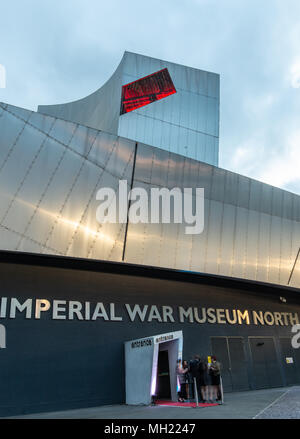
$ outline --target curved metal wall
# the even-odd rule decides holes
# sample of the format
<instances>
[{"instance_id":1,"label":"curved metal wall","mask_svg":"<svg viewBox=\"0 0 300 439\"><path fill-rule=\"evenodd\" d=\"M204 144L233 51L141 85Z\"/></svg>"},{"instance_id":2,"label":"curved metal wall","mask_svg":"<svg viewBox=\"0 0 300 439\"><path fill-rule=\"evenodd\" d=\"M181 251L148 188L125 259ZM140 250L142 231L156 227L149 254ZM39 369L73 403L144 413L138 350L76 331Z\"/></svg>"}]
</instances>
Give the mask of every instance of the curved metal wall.
<instances>
[{"instance_id":1,"label":"curved metal wall","mask_svg":"<svg viewBox=\"0 0 300 439\"><path fill-rule=\"evenodd\" d=\"M110 79L98 90L91 95L77 101L66 104L39 106L38 111L62 119L79 123L97 129L105 130L114 134L157 147L214 165L218 165L219 147L219 104L220 98L219 84L220 80L218 74L212 73L129 52L125 52L123 57L117 69ZM121 94L122 86L167 67L178 93L151 104L120 116Z\"/></svg>"},{"instance_id":2,"label":"curved metal wall","mask_svg":"<svg viewBox=\"0 0 300 439\"><path fill-rule=\"evenodd\" d=\"M118 127L120 111L120 104L122 81L122 60L116 70L106 83L99 89L90 95L86 97L73 102L63 104L51 105L41 105L38 107L38 111L43 114L59 118L67 121L71 121L77 123L99 130L103 130L114 134L118 134Z\"/></svg>"},{"instance_id":3,"label":"curved metal wall","mask_svg":"<svg viewBox=\"0 0 300 439\"><path fill-rule=\"evenodd\" d=\"M17 250L31 252L56 254L98 259L121 260L125 229L125 224L97 224L95 214L97 206L96 193L100 187L107 186L118 189L119 179L131 180L135 148L134 142L77 124L10 106L2 104L0 122L0 244L2 249Z\"/></svg>"},{"instance_id":4,"label":"curved metal wall","mask_svg":"<svg viewBox=\"0 0 300 439\"><path fill-rule=\"evenodd\" d=\"M299 260L295 262L300 242L300 197L296 195L225 170L144 144L138 144L137 151L135 142L77 124L8 105L0 104L0 245L2 249L121 261L125 242L126 224L98 224L96 220L96 191L102 187L113 187L117 192L119 180L127 180L129 187L133 178L133 187L144 187L149 191L151 187L203 187L205 191L205 221L204 232L199 235L186 235L182 224L129 224L127 236L124 261L128 262L212 273L286 285L295 264L290 285L300 287L300 271Z\"/></svg>"}]
</instances>

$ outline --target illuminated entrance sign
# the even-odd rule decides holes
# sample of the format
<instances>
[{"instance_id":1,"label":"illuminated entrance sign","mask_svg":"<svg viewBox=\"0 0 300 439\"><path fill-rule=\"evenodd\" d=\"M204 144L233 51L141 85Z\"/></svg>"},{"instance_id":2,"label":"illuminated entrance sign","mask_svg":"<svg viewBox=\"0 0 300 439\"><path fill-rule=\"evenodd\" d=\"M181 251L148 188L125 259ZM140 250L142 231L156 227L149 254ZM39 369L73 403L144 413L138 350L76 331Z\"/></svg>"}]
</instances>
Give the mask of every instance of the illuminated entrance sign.
<instances>
[{"instance_id":1,"label":"illuminated entrance sign","mask_svg":"<svg viewBox=\"0 0 300 439\"><path fill-rule=\"evenodd\" d=\"M172 94L177 93L167 68L164 69L145 77L123 86L122 91L121 109L120 113L121 115L127 113L156 101L164 98Z\"/></svg>"},{"instance_id":2,"label":"illuminated entrance sign","mask_svg":"<svg viewBox=\"0 0 300 439\"><path fill-rule=\"evenodd\" d=\"M143 404L147 405L151 403L152 396L157 396L166 397L161 393L167 390L172 401L177 401L178 393L176 368L178 359L182 360L183 342L183 331L172 332L156 335L145 338L125 342L125 370L126 404L135 405ZM164 360L168 370L161 381L159 371L162 371L161 366L162 362L159 360Z\"/></svg>"}]
</instances>

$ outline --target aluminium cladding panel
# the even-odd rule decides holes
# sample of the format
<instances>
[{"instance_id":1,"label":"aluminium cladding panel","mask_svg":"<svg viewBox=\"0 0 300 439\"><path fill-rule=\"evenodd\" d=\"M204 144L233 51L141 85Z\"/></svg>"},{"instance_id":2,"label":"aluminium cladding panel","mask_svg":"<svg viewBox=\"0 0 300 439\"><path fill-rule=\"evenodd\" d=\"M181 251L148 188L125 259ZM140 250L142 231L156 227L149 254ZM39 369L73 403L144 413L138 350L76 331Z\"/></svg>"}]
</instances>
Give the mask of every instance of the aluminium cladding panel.
<instances>
[{"instance_id":1,"label":"aluminium cladding panel","mask_svg":"<svg viewBox=\"0 0 300 439\"><path fill-rule=\"evenodd\" d=\"M219 118L219 75L212 73L136 54L125 52L123 67L122 85L126 84L167 67L177 92L178 93L121 116L119 120L119 135L126 137L198 160L218 166Z\"/></svg>"},{"instance_id":2,"label":"aluminium cladding panel","mask_svg":"<svg viewBox=\"0 0 300 439\"><path fill-rule=\"evenodd\" d=\"M109 80L99 90L84 98L73 102L56 105L40 105L38 111L42 113L102 130L164 149L218 166L219 140L219 74L208 72L129 52L125 52L119 66ZM167 67L178 93L159 101L120 116L121 92L122 85L124 85L158 71Z\"/></svg>"},{"instance_id":3,"label":"aluminium cladding panel","mask_svg":"<svg viewBox=\"0 0 300 439\"><path fill-rule=\"evenodd\" d=\"M143 114L145 107L125 114L120 117L118 135L154 146L165 150L214 165L218 165L218 138L212 135L208 135L198 131L192 130L180 125L174 124L152 117L148 117ZM159 105L164 102L162 100L149 105ZM165 99L172 99L175 94Z\"/></svg>"},{"instance_id":4,"label":"aluminium cladding panel","mask_svg":"<svg viewBox=\"0 0 300 439\"><path fill-rule=\"evenodd\" d=\"M116 70L106 83L99 89L90 95L86 97L76 101L68 103L55 105L40 105L38 108L38 112L91 127L99 130L103 130L117 135L118 129L118 123L120 112L121 86L122 70L123 58Z\"/></svg>"},{"instance_id":5,"label":"aluminium cladding panel","mask_svg":"<svg viewBox=\"0 0 300 439\"><path fill-rule=\"evenodd\" d=\"M99 225L96 221L96 191L102 187L118 188L119 180L124 179L130 184L132 175L135 147L134 142L79 125L1 103L0 110L0 236L2 249L58 254L97 259L122 260L126 225L108 224ZM129 224L125 257L129 262L220 274L282 284L287 284L291 274L291 285L299 287L299 259L295 262L299 249L300 235L300 200L298 196L228 171L150 146L139 144L135 169L134 187L145 187L149 191L151 187L203 187L205 191L204 232L198 235L187 235L183 224Z\"/></svg>"},{"instance_id":6,"label":"aluminium cladding panel","mask_svg":"<svg viewBox=\"0 0 300 439\"><path fill-rule=\"evenodd\" d=\"M176 77L176 79L178 88L191 91L200 95L206 95L214 98L219 99L219 75L215 73L209 72L163 60L150 57L126 51L124 54L123 63L123 73L132 79L127 82L131 82L167 67L171 77Z\"/></svg>"},{"instance_id":7,"label":"aluminium cladding panel","mask_svg":"<svg viewBox=\"0 0 300 439\"><path fill-rule=\"evenodd\" d=\"M138 144L133 187L144 187L150 196L150 188L204 188L204 231L200 234L191 235L185 234L185 224L141 224L129 224L126 244L125 261L135 263L218 274L286 285L292 271L299 247L300 239L300 197L240 175L143 144ZM296 287L300 286L300 262L298 257L290 284Z\"/></svg>"},{"instance_id":8,"label":"aluminium cladding panel","mask_svg":"<svg viewBox=\"0 0 300 439\"><path fill-rule=\"evenodd\" d=\"M293 287L298 287L300 284L300 256L298 253L298 256L295 262L294 268L292 272L290 281L289 285Z\"/></svg>"},{"instance_id":9,"label":"aluminium cladding panel","mask_svg":"<svg viewBox=\"0 0 300 439\"><path fill-rule=\"evenodd\" d=\"M125 224L99 224L96 219L96 210L99 203L96 199L96 192L102 187L110 187L118 190L119 180L124 179L130 182L132 174L135 146L134 142L73 123L10 106L1 104L0 131L0 233L2 249L41 253L48 253L95 259L121 260L125 230Z\"/></svg>"}]
</instances>

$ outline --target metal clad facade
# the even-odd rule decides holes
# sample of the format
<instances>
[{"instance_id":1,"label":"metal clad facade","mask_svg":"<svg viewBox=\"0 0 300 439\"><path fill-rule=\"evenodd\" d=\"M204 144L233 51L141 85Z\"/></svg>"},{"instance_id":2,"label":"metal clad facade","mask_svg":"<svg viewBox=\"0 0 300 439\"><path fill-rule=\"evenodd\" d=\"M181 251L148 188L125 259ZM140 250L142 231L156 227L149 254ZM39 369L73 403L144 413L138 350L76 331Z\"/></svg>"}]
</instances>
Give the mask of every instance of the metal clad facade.
<instances>
[{"instance_id":1,"label":"metal clad facade","mask_svg":"<svg viewBox=\"0 0 300 439\"><path fill-rule=\"evenodd\" d=\"M183 224L129 224L126 251L126 261L130 262L218 274L287 285L299 249L300 237L300 219L299 215L300 197L282 190L237 174L199 162L191 160L139 143L134 176L134 186L147 188L149 194L152 187L166 188L181 187L203 187L205 191L205 218L204 231L199 235L186 235ZM299 286L299 264L298 259L290 282L290 286Z\"/></svg>"},{"instance_id":2,"label":"metal clad facade","mask_svg":"<svg viewBox=\"0 0 300 439\"><path fill-rule=\"evenodd\" d=\"M133 141L70 122L1 103L0 110L0 229L2 249L121 261L124 252L124 261L129 262L218 274L286 285L291 275L290 286L300 286L300 270L298 254L300 239L300 197L296 195L234 173L157 148L139 143ZM125 241L126 224L99 224L96 219L96 211L99 203L96 199L97 190L106 186L115 189L118 195L119 180L127 180L129 191L132 180L134 187L144 187L149 194L151 187L205 188L205 220L203 233L196 235L186 235L184 224L129 224L127 236Z\"/></svg>"},{"instance_id":3,"label":"metal clad facade","mask_svg":"<svg viewBox=\"0 0 300 439\"><path fill-rule=\"evenodd\" d=\"M0 212L1 248L31 252L77 256L86 258L120 260L122 255L125 229L125 224L99 224L96 220L96 210L98 205L96 194L100 187L107 186L118 190L120 179L131 181L135 147L134 143L116 136L55 118L9 106L1 107L5 109L0 119L0 167L1 195Z\"/></svg>"},{"instance_id":4,"label":"metal clad facade","mask_svg":"<svg viewBox=\"0 0 300 439\"><path fill-rule=\"evenodd\" d=\"M131 139L191 158L218 166L219 144L219 75L212 73L132 53L126 52L124 57L122 83L126 84L160 70L164 68L168 69L177 93L159 101L138 109L130 113L122 115L119 120L118 135Z\"/></svg>"},{"instance_id":5,"label":"metal clad facade","mask_svg":"<svg viewBox=\"0 0 300 439\"><path fill-rule=\"evenodd\" d=\"M219 74L212 73L129 52L125 52L120 64L112 76L99 90L80 100L64 104L39 106L39 112L70 121L76 122L93 128L102 130L157 147L217 166L219 153ZM120 116L122 86L156 72L164 68L168 69L178 93L131 112Z\"/></svg>"}]
</instances>

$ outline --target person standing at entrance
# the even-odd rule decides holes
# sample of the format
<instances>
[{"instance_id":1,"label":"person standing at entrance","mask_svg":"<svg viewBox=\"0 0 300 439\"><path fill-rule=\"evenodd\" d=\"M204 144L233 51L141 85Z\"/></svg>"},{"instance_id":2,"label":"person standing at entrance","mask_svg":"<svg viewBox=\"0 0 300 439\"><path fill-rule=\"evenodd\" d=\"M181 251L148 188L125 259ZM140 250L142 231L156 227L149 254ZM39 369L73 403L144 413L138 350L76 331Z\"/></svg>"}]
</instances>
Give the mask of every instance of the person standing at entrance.
<instances>
[{"instance_id":1,"label":"person standing at entrance","mask_svg":"<svg viewBox=\"0 0 300 439\"><path fill-rule=\"evenodd\" d=\"M212 356L212 362L209 370L211 379L212 393L212 397L213 401L217 401L219 400L220 388L220 379L221 365L217 360L215 356Z\"/></svg>"},{"instance_id":2,"label":"person standing at entrance","mask_svg":"<svg viewBox=\"0 0 300 439\"><path fill-rule=\"evenodd\" d=\"M209 399L210 378L208 369L208 365L206 361L203 359L201 359L199 365L199 377L201 392L202 401L203 403L207 403Z\"/></svg>"},{"instance_id":3,"label":"person standing at entrance","mask_svg":"<svg viewBox=\"0 0 300 439\"><path fill-rule=\"evenodd\" d=\"M194 384L194 378L196 381L196 385L198 396L198 401L202 403L202 394L201 390L202 382L201 361L200 357L199 355L195 355L193 359L190 362L190 372L193 383ZM194 385L193 386L194 391L195 393ZM193 396L196 398L196 395Z\"/></svg>"},{"instance_id":4,"label":"person standing at entrance","mask_svg":"<svg viewBox=\"0 0 300 439\"><path fill-rule=\"evenodd\" d=\"M183 360L183 369L187 369L187 372L185 372L185 387L186 399L190 400L190 389L191 379L189 367L188 362L185 360Z\"/></svg>"},{"instance_id":5,"label":"person standing at entrance","mask_svg":"<svg viewBox=\"0 0 300 439\"><path fill-rule=\"evenodd\" d=\"M178 401L181 402L185 402L183 401L187 398L186 393L186 379L185 375L188 371L188 368L183 368L181 360L179 359L177 362L177 368L176 370L179 383L180 387L180 391L178 393Z\"/></svg>"}]
</instances>

